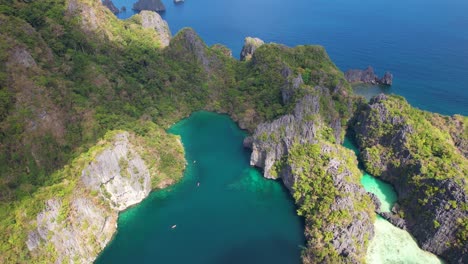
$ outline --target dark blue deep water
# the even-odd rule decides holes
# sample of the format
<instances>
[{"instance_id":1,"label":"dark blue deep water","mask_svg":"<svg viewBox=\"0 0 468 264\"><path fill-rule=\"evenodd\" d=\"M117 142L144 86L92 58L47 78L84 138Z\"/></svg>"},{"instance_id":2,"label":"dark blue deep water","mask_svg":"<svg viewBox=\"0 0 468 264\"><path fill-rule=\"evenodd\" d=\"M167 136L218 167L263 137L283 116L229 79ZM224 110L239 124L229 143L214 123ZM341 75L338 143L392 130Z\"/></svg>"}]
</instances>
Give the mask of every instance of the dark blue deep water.
<instances>
[{"instance_id":1,"label":"dark blue deep water","mask_svg":"<svg viewBox=\"0 0 468 264\"><path fill-rule=\"evenodd\" d=\"M306 44L319 44L325 46L330 56L340 69L344 71L350 68L364 68L371 64L380 75L387 70L394 73L395 78L393 87L382 91L403 95L410 103L419 108L445 114L459 114L468 115L468 0L391 0L298 0L294 1L266 0L187 0L181 5L175 5L172 0L162 0L168 9L162 15L169 23L173 35L184 27L193 27L209 46L218 42L232 49L235 56L239 55L245 36L256 36L268 42L282 43L291 46ZM126 6L129 11L118 16L125 19L133 14L131 7L135 0L114 0L117 7ZM383 89L375 88L362 90L361 93L372 93Z\"/></svg>"}]
</instances>

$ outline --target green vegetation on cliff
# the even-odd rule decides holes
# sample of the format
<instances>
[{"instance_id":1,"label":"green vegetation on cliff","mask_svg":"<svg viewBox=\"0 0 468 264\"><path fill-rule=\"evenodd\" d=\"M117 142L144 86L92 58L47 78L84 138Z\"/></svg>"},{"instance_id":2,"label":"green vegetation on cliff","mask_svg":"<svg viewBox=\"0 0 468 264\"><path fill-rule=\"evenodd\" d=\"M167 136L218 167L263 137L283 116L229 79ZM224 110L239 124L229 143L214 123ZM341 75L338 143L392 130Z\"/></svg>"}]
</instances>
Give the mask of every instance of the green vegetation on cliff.
<instances>
[{"instance_id":1,"label":"green vegetation on cliff","mask_svg":"<svg viewBox=\"0 0 468 264\"><path fill-rule=\"evenodd\" d=\"M290 152L286 161L292 168L292 173L297 179L293 187L294 191L293 196L299 206L298 213L305 217L308 248L303 253L304 263L345 263L350 259L362 262L366 252L368 239L371 234L366 230L367 225L374 221L373 207L369 196L365 195L360 188L359 183L361 174L358 168L356 159L352 152L338 145L323 142L315 144L296 144ZM351 225L356 225L356 228L360 228L362 237L353 237L342 236L343 240L339 242L346 246L357 251L348 253L349 255L338 253L334 242L341 231L346 229ZM344 190L342 186L347 186Z\"/></svg>"},{"instance_id":2,"label":"green vegetation on cliff","mask_svg":"<svg viewBox=\"0 0 468 264\"><path fill-rule=\"evenodd\" d=\"M58 253L57 246L51 238L58 232L67 233L66 228L79 226L81 243L92 249L94 255L102 250L102 242L97 239L93 232L96 232L95 228L104 228L88 221L79 222L80 216L76 214L77 206L71 206L85 199L89 200L100 209L100 214L114 221L117 214L112 211L111 205L108 201L110 194L102 189L102 195L99 194L101 190L94 190L87 187L82 177L87 167L94 162L99 155L113 147L116 136L125 133L125 131L110 131L92 147L86 152L80 155L63 168L50 175L47 183L32 194L18 201L0 206L0 263L28 263L32 261L36 263L50 263L60 258L64 262L71 260L75 257L84 257L70 255L68 260ZM119 165L122 176L129 178L129 162L134 158L129 155L140 155L148 169L152 188L160 188L177 181L181 178L185 167L184 152L178 137L166 133L161 129L148 122L137 125L138 134L129 133L129 141L132 147L137 152L129 152L128 156L119 159ZM39 251L30 252L26 246L28 239L38 226L48 222L44 217L39 221L39 214L47 215L45 211L50 211L50 205L46 206L51 201L57 201L60 205L59 214L55 219L57 227L49 231L49 240L40 240L44 245L39 247ZM111 238L112 233L105 233L107 241ZM54 221L50 221L44 228L50 228Z\"/></svg>"},{"instance_id":3,"label":"green vegetation on cliff","mask_svg":"<svg viewBox=\"0 0 468 264\"><path fill-rule=\"evenodd\" d=\"M439 255L450 261L457 262L465 262L468 237L468 207L467 200L468 184L468 160L466 154L468 142L467 118L456 115L452 117L427 112L411 107L404 98L397 96L387 96L381 95L372 99L368 105L363 105L357 112L353 127L366 170L392 184L399 194L399 201L410 231L416 238L423 248Z\"/></svg>"},{"instance_id":4,"label":"green vegetation on cliff","mask_svg":"<svg viewBox=\"0 0 468 264\"><path fill-rule=\"evenodd\" d=\"M89 190L83 187L79 180L85 165L91 163L105 143L109 131L129 131L136 148L151 172L153 188L162 187L175 181L181 174L182 158L179 147L173 145L175 141L163 129L193 111L203 109L229 113L243 127L252 131L259 123L289 112L303 93L297 93L288 103L282 99L282 89L290 77L281 74L286 68L294 75L301 74L310 93L317 84L329 90L337 112L349 119L351 100L347 97L351 91L342 74L331 61L323 48L310 46L291 48L275 44L263 45L249 62L240 62L229 56L230 52L219 44L209 48L191 29L183 29L172 39L169 46L161 50L157 32L140 27L141 19L137 16L124 21L119 20L97 0L54 0L32 1L0 0L0 132L0 205L1 213L0 234L2 241L0 248L0 262L26 263L30 260L54 260L60 255L52 242L31 253L26 246L29 232L36 228L35 220L39 213L59 207L58 221L71 228L88 230L92 224L84 222L78 226L72 220L78 209L71 201L78 196L91 199L102 207L104 213L112 204L100 202L94 199L112 199L112 194L105 190ZM123 178L130 178L133 171L129 161L122 158L119 162ZM89 243L91 248L99 249L94 246L96 237L91 236L82 243ZM52 199L51 206L45 204Z\"/></svg>"}]
</instances>

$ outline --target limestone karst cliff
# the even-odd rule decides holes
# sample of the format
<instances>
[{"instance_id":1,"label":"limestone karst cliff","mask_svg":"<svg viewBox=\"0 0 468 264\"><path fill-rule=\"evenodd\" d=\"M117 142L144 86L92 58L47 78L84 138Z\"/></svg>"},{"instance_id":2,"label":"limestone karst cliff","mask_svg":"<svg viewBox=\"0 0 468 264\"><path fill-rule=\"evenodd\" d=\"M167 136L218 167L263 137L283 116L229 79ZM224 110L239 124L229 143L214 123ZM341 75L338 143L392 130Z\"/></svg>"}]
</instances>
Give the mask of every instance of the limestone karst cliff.
<instances>
[{"instance_id":1,"label":"limestone karst cliff","mask_svg":"<svg viewBox=\"0 0 468 264\"><path fill-rule=\"evenodd\" d=\"M415 237L422 249L432 252L442 257L452 263L466 263L468 259L468 247L467 243L468 233L467 184L468 162L463 152L463 145L455 142L463 142L467 139L466 126L455 133L455 129L464 118L459 116L449 117L442 117L438 115L412 108L402 97L388 96L382 94L372 99L368 105L363 105L358 112L352 125L366 170L372 174L392 184L398 193L400 207L398 213L405 219L405 224L398 220Z\"/></svg>"},{"instance_id":2,"label":"limestone karst cliff","mask_svg":"<svg viewBox=\"0 0 468 264\"><path fill-rule=\"evenodd\" d=\"M176 136L166 135L161 131L154 131L150 134L156 138L146 138L124 131L109 132L98 144L57 173L58 183L41 189L32 198L36 208L27 209L24 215L16 217L16 222L23 225L19 234L11 230L13 237L17 236L22 237L23 232L28 234L17 242L24 243L29 252L17 252L33 262L43 261L61 263L91 263L111 239L116 230L118 213L127 208L142 201L154 188L161 188L173 183L181 177L185 162L181 143ZM7 254L1 256L4 263L10 263L13 256ZM165 167L169 158L174 167L168 171ZM25 203L21 205L27 208L30 204ZM161 140L166 142L156 142Z\"/></svg>"},{"instance_id":3,"label":"limestone karst cliff","mask_svg":"<svg viewBox=\"0 0 468 264\"><path fill-rule=\"evenodd\" d=\"M326 115L326 110L320 108L333 109L333 103L326 88L315 87L316 94L308 94L297 103L292 114L283 116L270 122L259 124L252 137L246 139L244 145L252 149L251 164L262 169L265 177L275 179L280 178L291 193L299 206L298 212L306 218L306 229L305 233L308 247L303 254L303 263L336 263L340 262L359 263L363 261L367 248L367 243L373 236L373 207L370 197L359 183L360 175L356 160L352 152L337 144L341 139L341 123L331 123L335 126L324 123L322 115ZM319 103L328 97L328 103Z\"/></svg>"}]
</instances>

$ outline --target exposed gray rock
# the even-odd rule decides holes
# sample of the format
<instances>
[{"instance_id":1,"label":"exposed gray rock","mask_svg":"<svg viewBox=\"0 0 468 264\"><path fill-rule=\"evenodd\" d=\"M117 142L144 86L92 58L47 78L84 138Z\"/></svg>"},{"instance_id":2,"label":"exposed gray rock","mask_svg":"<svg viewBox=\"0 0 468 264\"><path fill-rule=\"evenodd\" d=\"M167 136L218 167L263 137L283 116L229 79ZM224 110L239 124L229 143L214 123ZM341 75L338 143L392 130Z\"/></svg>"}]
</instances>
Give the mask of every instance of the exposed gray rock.
<instances>
[{"instance_id":1,"label":"exposed gray rock","mask_svg":"<svg viewBox=\"0 0 468 264\"><path fill-rule=\"evenodd\" d=\"M169 29L168 23L164 20L161 17L158 13L151 11L141 11L140 13L141 19L141 23L144 29L145 28L154 28L157 33L161 42L162 46L163 47L164 47L168 46L171 38L171 33Z\"/></svg>"},{"instance_id":2,"label":"exposed gray rock","mask_svg":"<svg viewBox=\"0 0 468 264\"><path fill-rule=\"evenodd\" d=\"M379 80L379 83L383 85L386 85L391 86L393 81L393 74L389 72L385 72L384 76Z\"/></svg>"},{"instance_id":3,"label":"exposed gray rock","mask_svg":"<svg viewBox=\"0 0 468 264\"><path fill-rule=\"evenodd\" d=\"M370 197L375 207L375 211L376 213L380 213L381 211L381 203L379 198L373 193L367 192L367 193Z\"/></svg>"},{"instance_id":4,"label":"exposed gray rock","mask_svg":"<svg viewBox=\"0 0 468 264\"><path fill-rule=\"evenodd\" d=\"M262 168L264 177L272 179L280 178L291 193L295 193L293 187L299 178L295 172L303 170L296 164L292 164L283 161L295 144L315 143L320 144L322 153L336 153L341 146L335 146L327 144L322 144L320 132L326 124L320 118L320 96L329 97L328 89L317 87L317 95L308 94L298 102L292 114L279 117L271 122L258 125L253 136L244 139L244 146L252 148L251 165ZM374 233L371 217L368 212L356 210L354 203L367 195L363 188L360 184L353 183L348 180L353 173L344 165L344 161L336 155L330 155L335 158L330 159L326 168L327 173L332 175L334 185L338 192L344 194L336 197L332 206L331 211L337 211L342 210L350 212L351 221L346 223L329 223L320 230L333 233L332 244L338 254L351 263L359 263L359 256L365 255L364 241L373 237ZM334 128L341 132L341 122L331 122L339 125ZM282 163L280 171L275 165L276 161ZM283 75L290 75L290 71L286 68ZM340 142L339 136L335 141ZM312 239L306 236L307 240ZM312 257L308 255L304 258Z\"/></svg>"},{"instance_id":5,"label":"exposed gray rock","mask_svg":"<svg viewBox=\"0 0 468 264\"><path fill-rule=\"evenodd\" d=\"M282 71L281 73L284 78L286 78L286 82L282 88L281 89L282 100L285 105L289 103L292 99L295 93L299 88L300 86L304 84L301 74L299 74L295 77L294 78L293 73L289 67L285 66Z\"/></svg>"},{"instance_id":6,"label":"exposed gray rock","mask_svg":"<svg viewBox=\"0 0 468 264\"><path fill-rule=\"evenodd\" d=\"M137 152L133 150L128 140L128 133L121 133L116 136L113 147L105 150L82 172L82 180L85 186L94 191L99 191L102 196L108 200L113 208L120 211L143 200L149 193L151 189L151 181L149 171L144 162Z\"/></svg>"},{"instance_id":7,"label":"exposed gray rock","mask_svg":"<svg viewBox=\"0 0 468 264\"><path fill-rule=\"evenodd\" d=\"M375 84L388 85L392 85L393 77L393 76L390 72L386 72L384 76L380 79L374 72L373 68L369 66L367 69L363 70L353 69L349 70L345 73L345 77L348 82L351 83L358 83Z\"/></svg>"},{"instance_id":8,"label":"exposed gray rock","mask_svg":"<svg viewBox=\"0 0 468 264\"><path fill-rule=\"evenodd\" d=\"M355 118L353 127L357 143L362 152L361 159L382 173L378 177L392 184L398 193L401 209L404 213L407 230L415 237L422 249L440 256L452 263L468 263L468 245L453 246L460 231L460 221L465 221L468 217L467 211L463 207L468 203L467 196L464 190L466 183L459 184L452 178L439 180L435 179L424 179L424 186L430 186L434 191L429 197L424 188L420 188L412 178L422 174L422 165L420 159L412 155L409 146L409 136L415 133L415 129L405 118L389 110L385 103L390 98L382 94L371 99L368 105L364 106ZM367 150L374 146L381 146L386 150L379 156L371 155ZM397 225L404 226L402 221L387 213L388 220ZM386 133L379 134L374 131L385 128ZM423 198L428 200L422 203Z\"/></svg>"},{"instance_id":9,"label":"exposed gray rock","mask_svg":"<svg viewBox=\"0 0 468 264\"><path fill-rule=\"evenodd\" d=\"M264 42L260 39L258 38L246 37L244 41L244 45L241 52L240 56L240 60L243 61L247 61L251 59L254 53L257 48L264 44Z\"/></svg>"},{"instance_id":10,"label":"exposed gray rock","mask_svg":"<svg viewBox=\"0 0 468 264\"><path fill-rule=\"evenodd\" d=\"M70 199L63 199L59 197L47 200L44 210L37 215L36 223L37 227L28 234L27 247L33 253L40 248L51 246L58 257L57 263L67 262L74 263L74 259L78 259L82 263L92 263L98 254L111 239L116 230L116 224L119 212L139 202L149 194L151 187L151 182L148 168L130 142L128 132L117 133L111 142L82 170L80 186L74 189Z\"/></svg>"},{"instance_id":11,"label":"exposed gray rock","mask_svg":"<svg viewBox=\"0 0 468 264\"><path fill-rule=\"evenodd\" d=\"M46 208L37 217L37 229L29 233L27 244L29 250L33 250L40 246L52 245L58 257L58 263L67 262L68 260L79 259L81 263L92 263L96 256L96 247L102 250L112 237L116 229L117 212L111 212L103 210L89 199L81 198L76 198L66 207L74 217L71 219L63 219L61 215L63 210L67 210L59 199L52 199L47 201Z\"/></svg>"},{"instance_id":12,"label":"exposed gray rock","mask_svg":"<svg viewBox=\"0 0 468 264\"><path fill-rule=\"evenodd\" d=\"M134 4L133 7L134 10L139 11L146 10L158 12L162 12L166 10L165 6L164 5L161 1L162 0L140 0Z\"/></svg>"},{"instance_id":13,"label":"exposed gray rock","mask_svg":"<svg viewBox=\"0 0 468 264\"><path fill-rule=\"evenodd\" d=\"M121 11L116 7L112 1L113 0L103 0L102 2L104 6L106 6L112 13L117 14Z\"/></svg>"},{"instance_id":14,"label":"exposed gray rock","mask_svg":"<svg viewBox=\"0 0 468 264\"><path fill-rule=\"evenodd\" d=\"M406 224L405 220L400 217L397 215L390 212L381 212L378 214L395 226L401 229L406 230L407 230Z\"/></svg>"},{"instance_id":15,"label":"exposed gray rock","mask_svg":"<svg viewBox=\"0 0 468 264\"><path fill-rule=\"evenodd\" d=\"M307 95L297 104L293 114L283 116L269 123L263 123L257 126L254 135L250 138L246 138L244 142L248 145L252 145L252 152L250 164L263 169L264 173L264 177L271 179L277 178L281 175L276 175L271 171L275 162L281 160L281 158L287 154L296 140L300 143L315 143L317 140L317 132L318 128L314 121L308 121L303 118L306 116L312 116L318 114L319 108L319 100L318 96ZM282 176L286 186L291 190L294 182L289 172Z\"/></svg>"},{"instance_id":16,"label":"exposed gray rock","mask_svg":"<svg viewBox=\"0 0 468 264\"><path fill-rule=\"evenodd\" d=\"M26 68L30 68L35 66L37 65L34 59L28 51L23 47L16 47L11 51L10 55L10 59L8 61L8 66L18 65L22 66Z\"/></svg>"}]
</instances>

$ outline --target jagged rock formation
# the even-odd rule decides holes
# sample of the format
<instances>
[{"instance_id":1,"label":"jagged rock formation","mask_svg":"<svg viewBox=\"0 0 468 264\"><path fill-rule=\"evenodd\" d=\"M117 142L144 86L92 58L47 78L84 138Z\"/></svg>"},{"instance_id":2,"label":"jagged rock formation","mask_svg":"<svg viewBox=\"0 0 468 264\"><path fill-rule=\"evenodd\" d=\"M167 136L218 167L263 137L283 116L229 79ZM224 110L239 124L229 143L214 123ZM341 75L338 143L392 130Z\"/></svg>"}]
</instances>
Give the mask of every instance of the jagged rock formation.
<instances>
[{"instance_id":1,"label":"jagged rock formation","mask_svg":"<svg viewBox=\"0 0 468 264\"><path fill-rule=\"evenodd\" d=\"M324 124L320 115L320 99L330 97L326 88L316 87L317 95L308 94L296 104L293 114L282 116L272 122L259 124L252 137L246 138L244 146L252 148L251 165L262 168L266 178L281 178L285 185L293 195L300 208L299 212L306 217L306 237L308 241L308 248L303 255L303 263L327 262L331 263L342 261L350 263L360 263L366 251L367 241L373 237L373 206L370 198L359 183L360 172L357 168L357 161L350 158L353 154L341 146L330 142L340 142L341 126L340 122L334 123L333 129ZM327 202L331 203L321 208L315 205ZM324 199L319 202L313 199ZM314 194L310 196L311 189ZM350 164L349 160L355 161ZM327 217L332 216L333 220Z\"/></svg>"},{"instance_id":2,"label":"jagged rock formation","mask_svg":"<svg viewBox=\"0 0 468 264\"><path fill-rule=\"evenodd\" d=\"M244 45L241 52L240 56L240 60L243 61L247 61L251 59L254 53L257 48L264 44L264 42L260 39L258 38L246 37L244 41Z\"/></svg>"},{"instance_id":3,"label":"jagged rock formation","mask_svg":"<svg viewBox=\"0 0 468 264\"><path fill-rule=\"evenodd\" d=\"M161 1L162 0L140 0L134 4L133 7L134 10L139 11L146 10L158 12L162 12L166 10L165 6L164 5Z\"/></svg>"},{"instance_id":4,"label":"jagged rock formation","mask_svg":"<svg viewBox=\"0 0 468 264\"><path fill-rule=\"evenodd\" d=\"M253 136L245 140L244 144L252 148L251 165L262 168L266 178L274 179L280 176L273 171L273 165L289 152L295 142L303 144L308 143L317 143L317 141L324 133L328 133L326 136L334 142L340 142L342 127L339 119L331 123L330 128L326 128L326 132L318 129L317 121L320 120L320 97L327 98L332 102L327 88L316 87L317 95L308 94L296 104L293 114L283 116L269 123L263 123L258 125ZM282 178L288 188L293 186L294 180L289 177L291 175L285 175Z\"/></svg>"},{"instance_id":5,"label":"jagged rock formation","mask_svg":"<svg viewBox=\"0 0 468 264\"><path fill-rule=\"evenodd\" d=\"M357 141L366 170L392 184L398 193L402 212L409 232L416 238L422 249L435 253L452 263L468 263L468 244L466 243L468 234L467 189L468 161L455 146L453 138L464 138L460 134L456 137L450 136L450 128L441 129L431 124L435 120L433 114L414 109L400 97L380 95L374 98L357 113L353 126ZM386 218L403 227L404 223L390 215Z\"/></svg>"},{"instance_id":6,"label":"jagged rock formation","mask_svg":"<svg viewBox=\"0 0 468 264\"><path fill-rule=\"evenodd\" d=\"M169 27L166 21L162 19L160 15L158 13L151 11L141 11L139 15L141 20L141 24L143 28L150 28L154 29L157 33L161 43L161 46L164 47L168 46L171 38L171 33L169 29Z\"/></svg>"},{"instance_id":7,"label":"jagged rock formation","mask_svg":"<svg viewBox=\"0 0 468 264\"><path fill-rule=\"evenodd\" d=\"M345 73L345 77L348 82L353 83L379 84L391 86L393 81L393 76L390 72L386 72L382 78L380 78L374 73L374 69L373 68L369 66L367 69L363 70L359 70L355 69L349 70Z\"/></svg>"},{"instance_id":8,"label":"jagged rock formation","mask_svg":"<svg viewBox=\"0 0 468 264\"><path fill-rule=\"evenodd\" d=\"M113 0L103 0L102 2L104 6L106 6L112 13L116 14L120 13L120 10L116 7L112 1Z\"/></svg>"},{"instance_id":9,"label":"jagged rock formation","mask_svg":"<svg viewBox=\"0 0 468 264\"><path fill-rule=\"evenodd\" d=\"M82 177L83 184L92 191L99 192L103 197L107 199L112 208L119 211L123 210L130 206L138 203L148 195L151 189L150 173L144 162L138 153L131 146L128 139L128 133L122 133L115 136L115 140L112 147L104 150L96 157L94 161L83 170Z\"/></svg>"},{"instance_id":10,"label":"jagged rock formation","mask_svg":"<svg viewBox=\"0 0 468 264\"><path fill-rule=\"evenodd\" d=\"M304 82L301 74L296 75L295 77L292 71L289 67L284 67L281 72L282 76L287 79L281 90L282 101L284 105L290 103L295 94Z\"/></svg>"},{"instance_id":11,"label":"jagged rock formation","mask_svg":"<svg viewBox=\"0 0 468 264\"><path fill-rule=\"evenodd\" d=\"M101 143L98 150L91 151L87 156L95 157L89 162L79 161L77 167L69 169L81 173L78 181L74 182L72 178L62 184L70 186L70 193L48 199L45 203L45 209L38 213L34 223L35 228L29 232L26 244L32 255L39 260L46 258L48 262L55 262L60 263L69 262L73 263L77 258L82 263L92 263L96 256L108 243L116 230L116 224L119 212L143 200L149 193L152 188L152 179L157 175L151 175L149 167L140 154L141 149L133 144L138 144L135 136L125 132L119 132L112 136L109 142Z\"/></svg>"}]
</instances>

